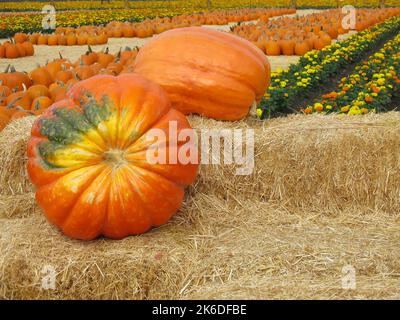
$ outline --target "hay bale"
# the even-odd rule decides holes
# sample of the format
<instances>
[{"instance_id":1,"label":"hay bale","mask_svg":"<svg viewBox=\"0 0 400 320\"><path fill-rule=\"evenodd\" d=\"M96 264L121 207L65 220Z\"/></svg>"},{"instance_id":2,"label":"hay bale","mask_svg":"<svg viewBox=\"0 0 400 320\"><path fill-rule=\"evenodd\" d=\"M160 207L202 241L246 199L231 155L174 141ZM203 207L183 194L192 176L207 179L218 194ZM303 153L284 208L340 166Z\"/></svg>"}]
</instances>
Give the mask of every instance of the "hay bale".
<instances>
[{"instance_id":1,"label":"hay bale","mask_svg":"<svg viewBox=\"0 0 400 320\"><path fill-rule=\"evenodd\" d=\"M196 128L211 128L254 129L255 141L254 169L251 175L245 176L236 175L237 165L201 165L198 181L194 187L196 192L212 193L224 198L233 198L240 194L250 199L265 201L277 201L287 206L306 208L343 208L347 206L364 205L389 211L395 211L400 209L400 155L400 115L397 111L390 113L360 117L327 116L321 115L306 116L298 115L266 121L261 123L255 120L233 123L224 123L192 116L191 123Z\"/></svg>"},{"instance_id":2,"label":"hay bale","mask_svg":"<svg viewBox=\"0 0 400 320\"><path fill-rule=\"evenodd\" d=\"M29 116L13 121L5 128L0 133L0 162L1 166L0 173L0 195L21 195L32 191L32 186L29 181L26 170L27 157L26 153L27 143L30 136L31 128L35 117Z\"/></svg>"},{"instance_id":3,"label":"hay bale","mask_svg":"<svg viewBox=\"0 0 400 320\"><path fill-rule=\"evenodd\" d=\"M265 203L250 200L228 201L199 193L188 199L183 208L167 225L143 235L116 241L103 239L89 242L74 241L63 236L46 222L41 215L11 220L4 219L0 225L0 297L6 299L48 298L53 299L122 299L245 298L314 298L318 297L341 298L399 298L397 276L400 271L399 226L395 216L382 212L366 212L361 209L342 212L309 212L307 216ZM345 290L341 289L342 267L351 263L356 270L357 290ZM55 289L44 290L41 286L50 265L56 273Z\"/></svg>"},{"instance_id":4,"label":"hay bale","mask_svg":"<svg viewBox=\"0 0 400 320\"><path fill-rule=\"evenodd\" d=\"M189 117L193 127L199 130L204 129L254 129L255 142L254 151L254 169L251 175L236 175L237 165L201 165L197 182L192 188L191 193L202 192L228 199L241 195L254 200L278 202L287 206L303 208L315 208L328 207L334 209L363 204L372 208L378 208L389 211L400 210L400 152L400 113L390 112L385 114L351 117L314 115L310 116L298 115L266 121L258 121L252 118L237 122L223 122L197 117ZM0 195L24 194L33 190L26 173L26 145L33 119L29 117L13 123L0 133L0 159L2 166L0 173Z\"/></svg>"},{"instance_id":5,"label":"hay bale","mask_svg":"<svg viewBox=\"0 0 400 320\"><path fill-rule=\"evenodd\" d=\"M24 194L18 195L0 195L0 218L18 218L25 217L38 212L38 208L35 201L35 195L32 191Z\"/></svg>"},{"instance_id":6,"label":"hay bale","mask_svg":"<svg viewBox=\"0 0 400 320\"><path fill-rule=\"evenodd\" d=\"M182 208L168 224L143 235L118 241L101 239L89 242L74 241L65 237L49 224L34 204L32 188L26 176L26 144L33 119L27 118L13 123L0 133L0 218L0 298L101 299L126 299L291 298L399 298L400 251L399 202L399 135L400 117L397 112L363 117L297 116L261 122L254 119L233 123L220 122L194 117L189 118L195 128L255 128L255 170L251 176L235 176L235 166L201 165L198 181L189 191ZM348 264L355 266L357 280L357 290L341 289L342 267ZM46 273L45 266L51 266L57 272L55 289L44 290L41 285Z\"/></svg>"}]
</instances>

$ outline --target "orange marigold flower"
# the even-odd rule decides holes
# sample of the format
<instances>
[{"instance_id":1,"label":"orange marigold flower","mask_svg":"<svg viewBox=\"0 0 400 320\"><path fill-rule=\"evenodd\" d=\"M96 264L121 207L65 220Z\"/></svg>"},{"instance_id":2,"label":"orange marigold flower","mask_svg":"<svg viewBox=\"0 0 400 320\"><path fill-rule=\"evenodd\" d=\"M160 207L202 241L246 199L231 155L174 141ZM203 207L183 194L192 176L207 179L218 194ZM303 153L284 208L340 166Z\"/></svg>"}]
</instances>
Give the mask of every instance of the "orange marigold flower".
<instances>
[{"instance_id":1,"label":"orange marigold flower","mask_svg":"<svg viewBox=\"0 0 400 320\"><path fill-rule=\"evenodd\" d=\"M379 93L381 90L377 87L374 85L371 86L371 87L374 93Z\"/></svg>"},{"instance_id":2,"label":"orange marigold flower","mask_svg":"<svg viewBox=\"0 0 400 320\"><path fill-rule=\"evenodd\" d=\"M307 114L313 113L312 112L312 107L307 107L306 110L305 108L303 112Z\"/></svg>"},{"instance_id":3,"label":"orange marigold flower","mask_svg":"<svg viewBox=\"0 0 400 320\"><path fill-rule=\"evenodd\" d=\"M367 96L366 98L365 96L365 101L369 103L373 102L373 98L371 96Z\"/></svg>"}]
</instances>

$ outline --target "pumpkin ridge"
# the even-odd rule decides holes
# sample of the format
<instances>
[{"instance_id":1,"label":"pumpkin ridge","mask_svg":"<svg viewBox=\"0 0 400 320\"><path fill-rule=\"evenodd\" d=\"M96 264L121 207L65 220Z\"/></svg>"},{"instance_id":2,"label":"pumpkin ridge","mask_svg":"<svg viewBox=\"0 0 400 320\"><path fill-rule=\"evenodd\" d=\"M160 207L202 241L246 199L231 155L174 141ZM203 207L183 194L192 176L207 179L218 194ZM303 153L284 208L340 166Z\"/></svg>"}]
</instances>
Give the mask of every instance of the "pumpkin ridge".
<instances>
[{"instance_id":1,"label":"pumpkin ridge","mask_svg":"<svg viewBox=\"0 0 400 320\"><path fill-rule=\"evenodd\" d=\"M127 155L139 153L147 149L150 145L154 143L153 141L148 141L148 144L144 144L140 140L143 136L147 135L150 130L150 129L145 132L134 142L128 146L125 150ZM155 128L163 130L159 127L167 120L172 116L171 114L174 112L171 108L168 112L161 117L155 122L152 124L151 129ZM181 127L186 128L190 128L190 125L186 118L185 118L181 120L186 122L184 126ZM183 141L177 141L177 146L182 146L185 142ZM141 147L137 148L136 148L135 144L140 141ZM168 139L167 138L166 142L170 140Z\"/></svg>"},{"instance_id":2,"label":"pumpkin ridge","mask_svg":"<svg viewBox=\"0 0 400 320\"><path fill-rule=\"evenodd\" d=\"M162 65L174 64L179 66L184 66L186 65L189 70L194 69L201 72L206 73L220 74L227 78L231 77L235 78L239 82L245 83L255 92L257 97L264 94L264 90L251 85L249 82L249 75L252 73L249 73L240 77L240 72L229 72L228 67L223 68L221 65L218 65L218 71L215 71L214 66L210 65L210 66L201 65L195 61L188 61L184 59L177 64L176 57L172 56L166 57L164 56L163 58L159 57L154 61L151 61L151 63L158 63ZM247 49L225 41L223 45L229 45L231 51L232 47L236 47L237 52L236 53L240 52L248 57L250 52L244 49ZM261 62L257 60L252 63L257 61L258 67L261 67L263 71L262 75L264 78L264 82L267 83L269 78L267 70L266 65ZM142 67L142 69L146 69L146 67ZM254 55L249 55L254 58ZM253 64L252 69L255 67ZM237 71L236 69L233 71Z\"/></svg>"},{"instance_id":3,"label":"pumpkin ridge","mask_svg":"<svg viewBox=\"0 0 400 320\"><path fill-rule=\"evenodd\" d=\"M96 177L95 178L83 191L74 203L73 207L70 211L70 213L67 217L65 221L64 220L60 226L60 229L62 229L64 233L66 228L65 225L70 221L67 221L73 218L73 213L76 208L80 203L80 201L79 201L82 197L87 191L89 189L94 185L101 185L104 189L104 185L102 185L105 182L107 182L107 188L109 188L109 183L107 180L110 174L111 170L108 166ZM93 237L98 237L102 232L103 225L106 223L107 213L108 212L107 208L109 200L107 196L107 202L103 219L102 226L98 228L98 229L95 236ZM99 191L100 190L96 190L95 196L93 200L93 202L97 199ZM102 180L100 181L97 180Z\"/></svg>"},{"instance_id":4,"label":"pumpkin ridge","mask_svg":"<svg viewBox=\"0 0 400 320\"><path fill-rule=\"evenodd\" d=\"M137 128L142 123L135 123L133 120L139 115L135 114L132 114L130 118L131 126L127 126L129 127L125 129L131 131L130 137L124 141L120 141L119 148L123 150L127 150L138 140L144 135L161 119L171 110L166 109L164 114L160 114L158 118L156 118L144 128L142 132L133 129L133 127ZM144 109L143 107L144 101L146 101L147 96L148 92L144 95L140 95L138 102L142 107L139 113L138 114L142 113ZM127 108L123 108L124 111Z\"/></svg>"},{"instance_id":5,"label":"pumpkin ridge","mask_svg":"<svg viewBox=\"0 0 400 320\"><path fill-rule=\"evenodd\" d=\"M184 61L181 63L181 67L186 67L190 70L191 69L195 69L200 72L204 74L214 75L218 75L235 81L237 84L246 86L249 90L254 92L257 96L259 90L248 81L248 77L242 77L237 73L231 72L230 73L228 69L219 67L217 71L214 69L208 68L205 66L201 66L192 62ZM165 62L169 63L174 61L169 61L168 59L162 60L160 58L160 62ZM192 83L196 88L202 89L202 87L198 86L197 87L198 83ZM210 100L212 101L213 96Z\"/></svg>"},{"instance_id":6,"label":"pumpkin ridge","mask_svg":"<svg viewBox=\"0 0 400 320\"><path fill-rule=\"evenodd\" d=\"M233 45L239 49L248 53L252 56L256 58L265 68L268 61L262 52L258 52L258 48L250 42L250 45L241 38L229 33L225 32L217 32L214 30L202 27L189 27L187 28L169 30L162 35L172 34L176 33L179 37L179 33L187 34L189 37L194 34L200 38L211 38L213 41L221 43L231 46ZM156 37L154 40L158 38Z\"/></svg>"},{"instance_id":7,"label":"pumpkin ridge","mask_svg":"<svg viewBox=\"0 0 400 320\"><path fill-rule=\"evenodd\" d=\"M168 85L168 81L166 81L166 84L162 84L163 88L170 88L172 93L177 91L179 92L181 96L186 96L191 97L191 96L187 89L187 87L184 82L181 85L177 84L172 85ZM257 97L255 88L246 82L245 83L241 83L237 77L234 77L234 81L239 84L244 86L252 92L254 93L255 97ZM220 73L220 74L216 72L211 70L206 72L198 68L198 66L193 65L197 70L206 73L204 74L208 74L212 73L216 75L222 76L226 78L230 78L226 74ZM217 98L213 96L208 96L206 101L210 101L213 102L217 104L221 104L220 98ZM190 82L196 89L201 90L207 87L214 87L212 86L199 86L199 84ZM228 104L232 107L239 108L241 108L241 104ZM176 90L179 86L180 90ZM165 63L169 60L164 60ZM185 64L189 66L191 65L189 64ZM224 103L227 104L226 100ZM161 78L160 81L162 81ZM198 100L198 98L195 99ZM169 91L168 89L166 90Z\"/></svg>"},{"instance_id":8,"label":"pumpkin ridge","mask_svg":"<svg viewBox=\"0 0 400 320\"><path fill-rule=\"evenodd\" d=\"M92 166L88 167L85 167L85 170L93 169L98 166L98 170L94 170L91 174L90 178L86 181L84 183L79 192L72 192L75 194L74 198L70 201L70 205L63 209L66 213L64 217L62 217L60 224L61 225L63 224L68 217L71 209L72 209L76 202L76 201L93 181L96 179L96 173L101 174L98 172L102 172L101 167L103 167L103 165L99 164L97 165ZM42 207L42 203L39 199L38 196L43 189L53 188L56 184L60 182L60 179L64 179L70 175L76 174L76 171L80 169L78 169L72 171L50 183L40 186L36 193L36 199L41 207ZM50 220L46 212L45 210L46 215L48 218Z\"/></svg>"},{"instance_id":9,"label":"pumpkin ridge","mask_svg":"<svg viewBox=\"0 0 400 320\"><path fill-rule=\"evenodd\" d=\"M172 185L173 185L182 190L184 189L184 186L173 181L172 181L166 177L157 172L156 172L139 167L138 170L134 170L135 166L129 165L126 169L130 173L130 177L127 175L128 180L132 187L135 187L134 181L133 177L140 180L145 185L148 187L152 187L151 186L144 178L144 174L139 172L142 171L149 172L156 177L162 178L163 179ZM137 192L141 200L144 207L148 208L148 206L145 201L144 201L140 192ZM171 204L173 204L173 202L168 196L164 199ZM150 219L153 220L153 219L150 215Z\"/></svg>"},{"instance_id":10,"label":"pumpkin ridge","mask_svg":"<svg viewBox=\"0 0 400 320\"><path fill-rule=\"evenodd\" d=\"M191 101L195 101L198 105L202 105L205 101L210 102L216 105L222 105L220 99L218 99L212 96L203 97L197 98L199 97L194 97L189 93L185 90L183 86L178 90L176 90L178 86L172 87L174 90L172 94L172 96L177 93L179 93L179 100L181 101L185 99L185 97L189 98L185 100ZM238 104L230 103L232 102L229 103L226 101L223 102L224 106L229 105L230 108L234 108L238 110L242 109L242 106ZM164 87L169 88L168 85ZM254 96L255 98L254 92L252 92ZM174 99L171 98L172 102ZM251 104L251 102L249 106L250 108Z\"/></svg>"}]
</instances>

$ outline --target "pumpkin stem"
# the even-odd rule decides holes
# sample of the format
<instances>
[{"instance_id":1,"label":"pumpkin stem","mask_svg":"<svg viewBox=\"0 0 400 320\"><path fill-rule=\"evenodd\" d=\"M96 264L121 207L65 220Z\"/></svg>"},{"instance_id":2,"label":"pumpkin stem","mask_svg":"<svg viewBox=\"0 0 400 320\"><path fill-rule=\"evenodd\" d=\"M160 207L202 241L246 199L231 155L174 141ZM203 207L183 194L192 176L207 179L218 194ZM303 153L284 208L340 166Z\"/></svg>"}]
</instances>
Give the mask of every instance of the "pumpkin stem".
<instances>
[{"instance_id":1,"label":"pumpkin stem","mask_svg":"<svg viewBox=\"0 0 400 320\"><path fill-rule=\"evenodd\" d=\"M127 163L126 159L125 158L125 153L123 150L115 149L111 149L103 153L103 159L111 165L112 165L114 169L116 169Z\"/></svg>"},{"instance_id":2,"label":"pumpkin stem","mask_svg":"<svg viewBox=\"0 0 400 320\"><path fill-rule=\"evenodd\" d=\"M13 108L14 106L15 108L15 104L22 99L22 97L18 97L16 98L9 103L6 108L9 109Z\"/></svg>"},{"instance_id":3,"label":"pumpkin stem","mask_svg":"<svg viewBox=\"0 0 400 320\"><path fill-rule=\"evenodd\" d=\"M25 109L19 106L16 106L15 108L17 111L26 113L31 115L35 115L34 114L32 111L28 110Z\"/></svg>"}]
</instances>

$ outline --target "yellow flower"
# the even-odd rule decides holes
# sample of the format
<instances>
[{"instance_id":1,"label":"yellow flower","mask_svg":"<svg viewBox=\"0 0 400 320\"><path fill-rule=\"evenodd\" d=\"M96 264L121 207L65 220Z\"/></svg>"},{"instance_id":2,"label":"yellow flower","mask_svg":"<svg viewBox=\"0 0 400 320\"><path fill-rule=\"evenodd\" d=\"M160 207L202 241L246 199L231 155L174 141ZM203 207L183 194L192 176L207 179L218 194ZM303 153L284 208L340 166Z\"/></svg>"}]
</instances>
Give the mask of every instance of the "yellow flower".
<instances>
[{"instance_id":1,"label":"yellow flower","mask_svg":"<svg viewBox=\"0 0 400 320\"><path fill-rule=\"evenodd\" d=\"M341 112L346 113L349 111L349 106L345 106L341 108Z\"/></svg>"},{"instance_id":2,"label":"yellow flower","mask_svg":"<svg viewBox=\"0 0 400 320\"><path fill-rule=\"evenodd\" d=\"M377 80L377 84L380 85L384 85L385 83L385 79L384 78L380 78Z\"/></svg>"},{"instance_id":3,"label":"yellow flower","mask_svg":"<svg viewBox=\"0 0 400 320\"><path fill-rule=\"evenodd\" d=\"M323 105L320 103L315 103L314 105L314 109L319 112L323 111Z\"/></svg>"},{"instance_id":4,"label":"yellow flower","mask_svg":"<svg viewBox=\"0 0 400 320\"><path fill-rule=\"evenodd\" d=\"M331 105L327 105L325 108L328 110L331 110L332 108L332 106Z\"/></svg>"},{"instance_id":5,"label":"yellow flower","mask_svg":"<svg viewBox=\"0 0 400 320\"><path fill-rule=\"evenodd\" d=\"M262 109L259 109L259 107L256 111L257 116L258 116L260 119L263 113Z\"/></svg>"},{"instance_id":6,"label":"yellow flower","mask_svg":"<svg viewBox=\"0 0 400 320\"><path fill-rule=\"evenodd\" d=\"M353 108L352 106L348 112L348 115L354 115L361 114L361 110L356 106L353 106Z\"/></svg>"}]
</instances>

